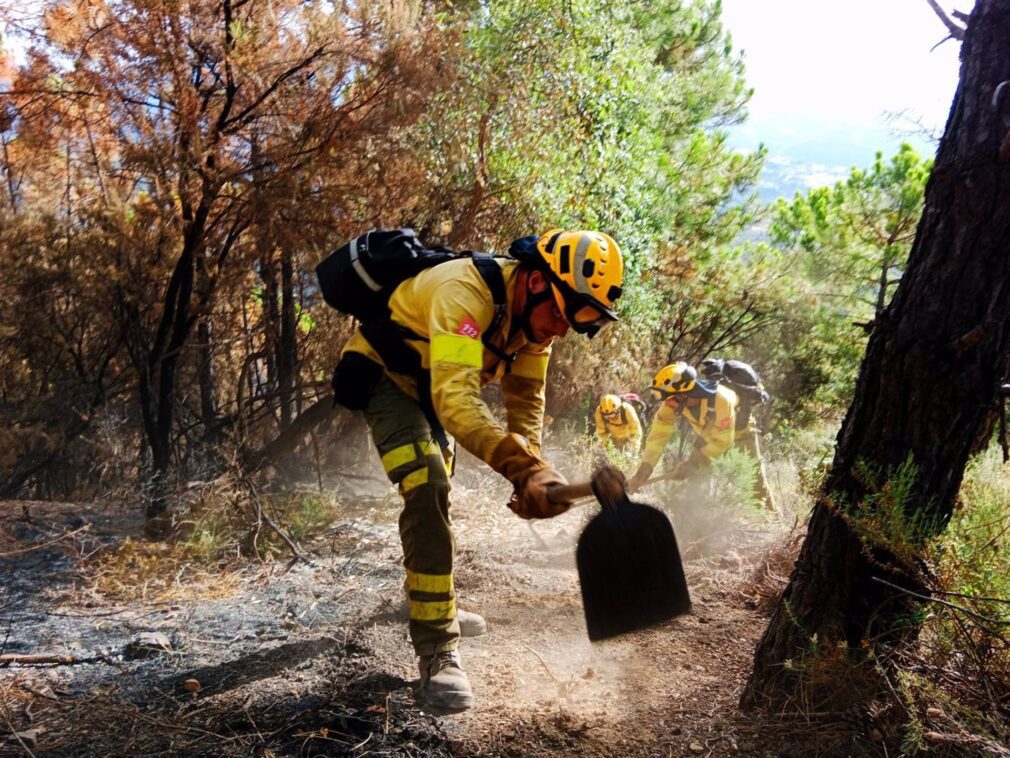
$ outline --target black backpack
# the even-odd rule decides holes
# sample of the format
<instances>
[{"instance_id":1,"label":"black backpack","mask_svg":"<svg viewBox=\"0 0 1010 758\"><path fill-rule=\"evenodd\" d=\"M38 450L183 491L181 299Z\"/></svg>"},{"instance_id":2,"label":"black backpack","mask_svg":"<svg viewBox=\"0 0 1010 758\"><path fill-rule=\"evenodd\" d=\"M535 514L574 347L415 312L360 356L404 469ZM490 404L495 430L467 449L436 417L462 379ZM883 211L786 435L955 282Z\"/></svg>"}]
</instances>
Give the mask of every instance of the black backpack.
<instances>
[{"instance_id":1,"label":"black backpack","mask_svg":"<svg viewBox=\"0 0 1010 758\"><path fill-rule=\"evenodd\" d=\"M323 299L334 309L359 319L364 327L375 322L389 321L388 300L398 285L428 268L464 257L470 258L491 292L495 313L492 323L482 338L486 347L505 361L514 357L503 354L490 341L505 317L506 298L504 277L492 254L468 251L457 253L446 247L429 248L422 244L412 228L391 230L373 229L351 240L335 250L315 268Z\"/></svg>"},{"instance_id":2,"label":"black backpack","mask_svg":"<svg viewBox=\"0 0 1010 758\"><path fill-rule=\"evenodd\" d=\"M747 426L752 408L764 404L769 400L769 396L762 383L760 376L753 367L746 363L738 360L707 359L702 362L701 367L703 376L728 387L738 396L740 403L738 410L736 427L739 431Z\"/></svg>"},{"instance_id":3,"label":"black backpack","mask_svg":"<svg viewBox=\"0 0 1010 758\"><path fill-rule=\"evenodd\" d=\"M421 244L412 228L391 230L371 230L351 240L334 251L315 268L322 296L331 307L365 321L374 320L388 315L388 299L397 285L426 269L444 262L455 260L458 256L447 248L430 249Z\"/></svg>"},{"instance_id":4,"label":"black backpack","mask_svg":"<svg viewBox=\"0 0 1010 758\"><path fill-rule=\"evenodd\" d=\"M501 359L510 363L516 355L503 352L490 341L500 328L506 314L506 292L503 273L491 254L469 251L457 253L446 247L429 248L421 243L413 229L402 228L392 230L372 229L337 248L315 268L322 296L330 306L359 320L362 334L380 356L390 371L417 377L422 407L434 427L437 423L430 401L430 376L422 368L419 354L406 344L405 339L421 339L418 335L392 320L388 300L399 284L433 266L462 258L470 258L490 291L494 305L494 318L482 337L484 347ZM364 409L371 388L363 381L361 361L349 353L338 365L333 378L335 401L353 410Z\"/></svg>"}]
</instances>

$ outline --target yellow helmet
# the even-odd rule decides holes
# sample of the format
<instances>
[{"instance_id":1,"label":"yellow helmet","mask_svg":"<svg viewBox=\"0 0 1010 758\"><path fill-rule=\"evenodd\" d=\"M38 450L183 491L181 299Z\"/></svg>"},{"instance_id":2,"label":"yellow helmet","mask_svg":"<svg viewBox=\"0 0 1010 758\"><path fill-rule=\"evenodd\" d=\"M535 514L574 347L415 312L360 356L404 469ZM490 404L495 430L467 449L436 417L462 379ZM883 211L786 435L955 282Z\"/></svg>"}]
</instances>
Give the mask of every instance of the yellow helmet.
<instances>
[{"instance_id":1,"label":"yellow helmet","mask_svg":"<svg viewBox=\"0 0 1010 758\"><path fill-rule=\"evenodd\" d=\"M652 392L659 399L664 399L672 395L689 392L695 388L697 383L697 371L687 363L681 361L666 366L657 373L653 381Z\"/></svg>"},{"instance_id":2,"label":"yellow helmet","mask_svg":"<svg viewBox=\"0 0 1010 758\"><path fill-rule=\"evenodd\" d=\"M622 408L622 401L618 396L611 394L607 394L602 397L600 401L599 406L601 413L607 415L616 413Z\"/></svg>"},{"instance_id":3,"label":"yellow helmet","mask_svg":"<svg viewBox=\"0 0 1010 758\"><path fill-rule=\"evenodd\" d=\"M623 263L621 251L614 240L604 233L593 231L567 231L554 229L541 236L536 243L537 250L546 265L556 303L571 327L577 332L594 336L605 324L619 320L613 308L622 291Z\"/></svg>"}]
</instances>

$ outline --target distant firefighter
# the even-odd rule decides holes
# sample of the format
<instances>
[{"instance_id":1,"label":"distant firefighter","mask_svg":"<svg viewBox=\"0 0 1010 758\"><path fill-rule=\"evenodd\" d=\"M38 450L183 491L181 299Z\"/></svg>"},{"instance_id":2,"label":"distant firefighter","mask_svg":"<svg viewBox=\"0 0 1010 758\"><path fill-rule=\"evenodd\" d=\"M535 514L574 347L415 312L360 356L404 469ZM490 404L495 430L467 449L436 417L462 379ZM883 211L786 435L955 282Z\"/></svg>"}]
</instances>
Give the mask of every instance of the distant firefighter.
<instances>
[{"instance_id":1,"label":"distant firefighter","mask_svg":"<svg viewBox=\"0 0 1010 758\"><path fill-rule=\"evenodd\" d=\"M596 434L601 444L605 447L609 443L619 450L627 450L635 453L640 449L642 440L642 426L637 412L631 402L613 394L607 394L602 397L595 411Z\"/></svg>"},{"instance_id":2,"label":"distant firefighter","mask_svg":"<svg viewBox=\"0 0 1010 758\"><path fill-rule=\"evenodd\" d=\"M641 464L629 483L629 490L635 491L649 479L675 429L678 416L684 418L696 436L694 449L688 459L680 463L673 472L673 478L684 479L707 475L712 461L722 455L736 444L757 459L758 467L755 495L765 508L775 511L775 504L768 487L760 449L749 418L740 427L737 414L740 400L734 391L713 380L698 379L696 370L685 362L678 362L662 368L653 381L652 392L662 403L655 415L646 442Z\"/></svg>"}]
</instances>

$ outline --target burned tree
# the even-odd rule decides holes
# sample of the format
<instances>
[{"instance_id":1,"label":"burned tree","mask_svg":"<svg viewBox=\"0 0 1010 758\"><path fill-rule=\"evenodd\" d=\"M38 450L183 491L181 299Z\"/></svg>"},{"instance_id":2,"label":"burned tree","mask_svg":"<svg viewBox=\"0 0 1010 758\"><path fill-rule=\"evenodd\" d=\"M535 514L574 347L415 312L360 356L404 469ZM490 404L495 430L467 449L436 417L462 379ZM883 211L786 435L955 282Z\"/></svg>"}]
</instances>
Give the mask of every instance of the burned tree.
<instances>
[{"instance_id":1,"label":"burned tree","mask_svg":"<svg viewBox=\"0 0 1010 758\"><path fill-rule=\"evenodd\" d=\"M833 463L812 514L808 533L788 585L757 648L753 672L742 699L743 705L781 705L801 692L810 694L806 677L817 651L832 651L853 665L917 635L916 600L907 592L928 593L928 582L913 547L943 529L949 520L973 443L997 398L1010 341L1010 0L978 0L967 24L962 45L960 80L926 193L924 210L905 274L890 306L875 325L860 371L853 400L840 431Z\"/></svg>"}]
</instances>

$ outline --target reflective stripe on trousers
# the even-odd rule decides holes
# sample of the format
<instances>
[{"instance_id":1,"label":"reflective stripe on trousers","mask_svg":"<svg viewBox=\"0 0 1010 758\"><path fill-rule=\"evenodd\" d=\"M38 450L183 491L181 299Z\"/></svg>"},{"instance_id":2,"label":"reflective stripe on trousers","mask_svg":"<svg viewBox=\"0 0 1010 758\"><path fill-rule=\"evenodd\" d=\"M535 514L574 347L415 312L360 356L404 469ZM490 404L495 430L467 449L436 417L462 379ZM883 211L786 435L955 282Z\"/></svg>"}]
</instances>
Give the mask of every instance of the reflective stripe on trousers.
<instances>
[{"instance_id":1,"label":"reflective stripe on trousers","mask_svg":"<svg viewBox=\"0 0 1010 758\"><path fill-rule=\"evenodd\" d=\"M384 374L373 391L364 413L390 482L398 485L405 504L398 520L410 599L410 635L417 655L425 655L456 648L459 636L452 574L455 545L449 514L449 481L442 452L418 402L402 391Z\"/></svg>"}]
</instances>

